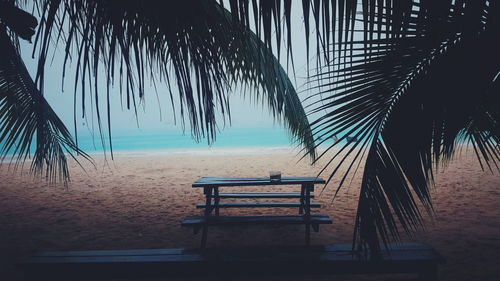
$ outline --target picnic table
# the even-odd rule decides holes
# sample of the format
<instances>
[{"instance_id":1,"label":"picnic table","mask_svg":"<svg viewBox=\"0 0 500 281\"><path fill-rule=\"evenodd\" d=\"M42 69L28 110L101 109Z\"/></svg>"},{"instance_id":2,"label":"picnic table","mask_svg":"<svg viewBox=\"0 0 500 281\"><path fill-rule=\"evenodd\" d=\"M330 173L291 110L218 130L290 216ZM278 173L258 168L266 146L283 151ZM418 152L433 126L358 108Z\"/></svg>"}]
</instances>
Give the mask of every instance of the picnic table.
<instances>
[{"instance_id":1,"label":"picnic table","mask_svg":"<svg viewBox=\"0 0 500 281\"><path fill-rule=\"evenodd\" d=\"M326 214L314 213L310 212L312 208L319 208L321 204L310 202L314 195L313 193L315 184L324 184L325 182L322 178L314 177L284 177L278 180L272 180L268 177L202 177L192 184L192 188L202 188L205 196L205 203L195 206L204 210L202 216L190 216L183 220L181 226L193 227L195 234L202 230L201 245L203 249L206 245L209 226L236 226L258 224L305 224L305 241L306 245L310 245L310 231L311 227L318 233L320 224L332 224L331 218ZM220 209L227 208L298 208L298 214L266 215L224 216L220 216ZM273 186L281 186L279 185L300 186L300 192L219 192L222 187ZM230 199L249 199L247 198L260 199L298 199L297 201L289 202L221 202L221 200Z\"/></svg>"}]
</instances>

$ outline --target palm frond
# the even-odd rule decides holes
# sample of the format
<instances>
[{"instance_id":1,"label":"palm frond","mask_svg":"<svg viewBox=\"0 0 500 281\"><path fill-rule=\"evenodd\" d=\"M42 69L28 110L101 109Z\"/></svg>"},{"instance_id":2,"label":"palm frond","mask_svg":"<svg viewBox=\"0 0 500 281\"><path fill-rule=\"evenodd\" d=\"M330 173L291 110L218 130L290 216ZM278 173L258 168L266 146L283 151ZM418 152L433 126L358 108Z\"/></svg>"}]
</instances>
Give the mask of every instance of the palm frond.
<instances>
[{"instance_id":1,"label":"palm frond","mask_svg":"<svg viewBox=\"0 0 500 281\"><path fill-rule=\"evenodd\" d=\"M316 66L328 65L335 55L340 56L348 50L342 44L334 45L341 42L352 41L356 18L359 9L358 0L340 0L336 1L326 0L301 0L302 16L304 25L304 31L299 40L304 39L308 64L312 48L315 48ZM293 62L292 43L292 34L296 34L292 28L291 22L293 17L292 12L292 0L284 0L253 1L245 0L232 0L230 10L234 18L247 27L253 26L258 37L270 48L276 46L274 52L280 54L282 39L285 39L287 51L287 59ZM311 34L315 35L315 43L310 39ZM406 0L400 2L408 2Z\"/></svg>"},{"instance_id":2,"label":"palm frond","mask_svg":"<svg viewBox=\"0 0 500 281\"><path fill-rule=\"evenodd\" d=\"M99 128L102 135L101 112L98 102L104 91L98 87L100 68L104 68L108 76L103 78L108 86L106 91L108 134L111 135L111 120L109 110L109 87L117 83L122 87L127 109L135 108L137 102L150 93L145 93L145 83L149 78L155 81L166 80L168 89L166 93L172 95L170 79L176 82L180 103L180 112L183 117L187 116L194 138L198 140L206 136L210 143L214 139L218 130L215 114L219 111L224 116L230 116L228 93L232 86L241 85L252 88L257 98L267 105L277 119L282 119L295 139L314 157L314 146L308 120L293 86L286 73L267 45L262 43L254 33L215 1L130 1L104 0L96 1L74 0L38 0L37 4L41 7L41 19L35 43L39 53L39 66L36 81L39 88L43 89L45 61L50 48L60 44L65 45L65 62L71 59L72 50L78 50L73 56L77 67L75 78L81 89L80 95L82 110L85 114L85 99L94 94L95 107ZM85 86L88 80L94 82L91 94Z\"/></svg>"},{"instance_id":3,"label":"palm frond","mask_svg":"<svg viewBox=\"0 0 500 281\"><path fill-rule=\"evenodd\" d=\"M2 0L0 3L0 21L4 26L8 27L11 32L25 40L31 40L31 39L35 32L35 29L38 24L38 22L36 18L30 14L14 5L14 1L8 1Z\"/></svg>"},{"instance_id":4,"label":"palm frond","mask_svg":"<svg viewBox=\"0 0 500 281\"><path fill-rule=\"evenodd\" d=\"M351 171L354 162L365 161L365 165L357 215L354 240L360 248L368 247L378 254L380 245L400 238L400 228L410 235L414 230L423 226L421 213L416 200L421 202L428 213L433 212L428 186L433 182L433 167L447 163L456 150L457 144L467 140L471 142L484 162L496 166L499 160L498 131L498 93L497 80L500 58L497 51L500 46L495 38L500 31L497 18L499 7L489 1L432 1L405 3L397 1L382 8L383 13L375 13L378 8L367 1L361 19L364 25L362 40L347 42L343 45L349 52L336 57L333 66L311 79L314 83L318 82L323 90L312 97L309 105L311 114L328 111L311 123L317 139L325 139L337 135L353 135L366 141L344 144L341 150L347 153L339 161L342 166L347 156L358 151L346 171ZM365 159L359 151L369 150ZM339 165L331 167L334 173L339 170ZM342 154L336 153L334 160Z\"/></svg>"},{"instance_id":5,"label":"palm frond","mask_svg":"<svg viewBox=\"0 0 500 281\"><path fill-rule=\"evenodd\" d=\"M89 161L89 156L77 148L70 134L63 123L58 117L36 87L5 29L0 31L0 48L2 52L0 59L0 132L1 156L4 161L8 155L12 155L15 169L31 157L33 146L34 150L30 171L35 174L44 174L47 179L51 181L58 180L65 183L70 179L69 174L67 160L68 155L78 161L75 156L76 152Z\"/></svg>"}]
</instances>

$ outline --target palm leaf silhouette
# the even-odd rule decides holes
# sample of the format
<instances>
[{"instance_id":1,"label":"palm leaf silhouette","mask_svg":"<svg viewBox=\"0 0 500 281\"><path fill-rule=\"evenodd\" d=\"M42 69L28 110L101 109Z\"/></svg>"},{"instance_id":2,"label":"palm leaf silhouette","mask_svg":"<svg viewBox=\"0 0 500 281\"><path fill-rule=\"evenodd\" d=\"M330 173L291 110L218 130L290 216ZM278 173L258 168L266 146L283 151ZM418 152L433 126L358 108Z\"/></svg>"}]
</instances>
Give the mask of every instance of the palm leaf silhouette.
<instances>
[{"instance_id":1,"label":"palm leaf silhouette","mask_svg":"<svg viewBox=\"0 0 500 281\"><path fill-rule=\"evenodd\" d=\"M176 81L180 103L180 114L188 118L194 138L198 140L205 136L211 141L215 138L217 130L216 118L217 106L222 115L230 116L228 93L231 86L238 85L253 89L250 93L269 107L274 117L284 122L293 137L302 144L310 155L314 156L314 143L308 120L293 86L286 73L272 53L249 28L238 21L216 1L129 1L39 0L38 5L42 8L41 21L35 41L35 46L39 51L39 65L36 80L38 87L43 90L46 57L52 41L65 46L65 62L70 59L73 50L79 50L73 56L77 67L75 79L82 89L80 94L82 110L85 114L85 99L94 94L95 107L99 128L102 135L101 110L98 103L102 92L98 86L100 66L105 69L107 109L108 133L111 137L109 87L117 83L122 87L125 102L128 109L135 109L139 99L144 99L146 80L165 80L172 99L171 80ZM87 80L93 81L93 89L86 89Z\"/></svg>"},{"instance_id":2,"label":"palm leaf silhouette","mask_svg":"<svg viewBox=\"0 0 500 281\"><path fill-rule=\"evenodd\" d=\"M498 168L499 152L498 82L500 59L498 52L499 16L499 5L490 1L381 1L369 0L302 1L306 44L309 57L309 47L316 47L317 74L310 77L311 87L318 92L305 100L317 146L338 135L342 136L326 151L339 146L339 150L322 170L330 172L330 178L340 176L339 192L350 172L355 172L364 163L363 177L355 227L354 242L361 249L369 247L376 258L381 244L388 245L388 240L400 238L400 227L408 234L423 226L418 200L427 212L433 212L428 185L433 183L433 167L446 164L453 156L458 143L469 143L474 147L481 165L491 169ZM289 53L291 49L290 1L271 1L264 3L231 0L231 12L239 16L240 21L248 23L251 10L260 12L254 18L254 26L262 27L261 36L268 46L272 43L271 32L276 33L275 40L281 38L281 29L272 27L272 18L276 24L281 15L281 3L285 6L283 14ZM312 23L316 28L316 46L311 46L309 35ZM349 136L360 141L343 143ZM338 175L338 171L345 165L348 172ZM325 157L325 151L318 159Z\"/></svg>"},{"instance_id":3,"label":"palm leaf silhouette","mask_svg":"<svg viewBox=\"0 0 500 281\"><path fill-rule=\"evenodd\" d=\"M2 52L0 59L0 137L2 161L12 152L15 168L25 162L30 155L30 149L33 142L35 147L30 171L36 174L44 174L50 180L58 179L65 182L70 179L67 164L67 156L73 157L78 162L74 155L78 153L88 160L89 156L77 148L70 134L64 125L37 89L10 38L5 30L0 30L0 48Z\"/></svg>"},{"instance_id":4,"label":"palm leaf silhouette","mask_svg":"<svg viewBox=\"0 0 500 281\"><path fill-rule=\"evenodd\" d=\"M417 198L428 212L432 212L429 184L433 181L432 168L452 158L457 142L470 141L478 153L479 159L497 165L498 157L498 119L498 98L494 92L500 63L496 50L500 47L495 39L499 31L495 17L498 13L498 6L479 1L473 1L444 5L428 2L410 4L402 14L407 16L393 18L386 14L377 20L381 15L365 16L364 40L347 42L344 46L354 53L336 57L337 61L342 60L333 71L327 68L315 78L325 89L321 94L329 94L318 102L311 103L312 112L329 111L311 123L317 135L330 137L339 134L354 134L365 141L345 145L340 149L345 151L338 165L343 165L347 156L353 155L353 162L347 163L349 172L357 161L365 161L355 229L355 240L360 248L367 247L376 251L382 242L387 245L389 238L400 239L399 227L409 234L422 226L422 218L417 202ZM369 24L379 24L377 38L373 38L374 29L370 30ZM374 10L368 5L364 10Z\"/></svg>"}]
</instances>

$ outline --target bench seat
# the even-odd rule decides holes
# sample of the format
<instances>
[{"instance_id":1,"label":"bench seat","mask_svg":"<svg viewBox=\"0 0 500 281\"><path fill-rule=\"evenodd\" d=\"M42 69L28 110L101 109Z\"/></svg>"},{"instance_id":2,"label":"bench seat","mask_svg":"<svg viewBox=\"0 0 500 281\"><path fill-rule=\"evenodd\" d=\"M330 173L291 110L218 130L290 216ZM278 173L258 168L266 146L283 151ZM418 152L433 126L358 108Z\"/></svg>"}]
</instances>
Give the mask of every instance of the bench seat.
<instances>
[{"instance_id":1,"label":"bench seat","mask_svg":"<svg viewBox=\"0 0 500 281\"><path fill-rule=\"evenodd\" d=\"M236 193L219 193L219 198L273 198L301 198L301 196L300 192L267 192L263 193L257 192L240 192ZM310 194L310 198L314 198L314 194Z\"/></svg>"},{"instance_id":2,"label":"bench seat","mask_svg":"<svg viewBox=\"0 0 500 281\"><path fill-rule=\"evenodd\" d=\"M189 216L181 222L181 226L188 226L195 227L207 224L211 226L228 226L235 225L258 224L304 224L307 222L307 218L303 215L263 215L259 216L211 216L207 217L203 216ZM309 223L314 225L325 224L330 224L333 222L327 214L312 214L309 219Z\"/></svg>"},{"instance_id":3,"label":"bench seat","mask_svg":"<svg viewBox=\"0 0 500 281\"><path fill-rule=\"evenodd\" d=\"M297 202L233 202L229 203L219 203L218 206L220 208L270 208L274 207L287 208L299 208L305 206ZM310 208L318 208L321 206L320 203L310 203ZM195 208L205 208L208 206L205 204L197 204ZM215 207L214 203L210 207Z\"/></svg>"}]
</instances>

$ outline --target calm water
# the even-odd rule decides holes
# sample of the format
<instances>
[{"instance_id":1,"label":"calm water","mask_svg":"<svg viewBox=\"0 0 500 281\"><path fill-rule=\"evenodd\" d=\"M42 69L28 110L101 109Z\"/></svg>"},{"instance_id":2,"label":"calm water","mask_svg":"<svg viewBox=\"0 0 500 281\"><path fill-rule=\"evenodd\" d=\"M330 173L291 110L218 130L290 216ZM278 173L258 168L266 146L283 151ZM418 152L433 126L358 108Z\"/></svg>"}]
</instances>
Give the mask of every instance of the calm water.
<instances>
[{"instance_id":1,"label":"calm water","mask_svg":"<svg viewBox=\"0 0 500 281\"><path fill-rule=\"evenodd\" d=\"M184 132L180 129L150 130L143 131L117 132L113 133L112 137L113 151L116 152L139 151L147 151L181 149L187 150L192 149L221 148L232 148L265 147L269 148L280 147L297 147L284 128L277 127L273 128L227 128L217 133L216 141L209 145L206 138L196 142L192 137L190 131ZM78 135L78 144L79 148L88 153L98 153L105 150L109 152L109 140L106 136L102 141L98 135L82 134ZM328 139L325 144L329 145L334 142ZM33 144L31 152L35 151ZM12 154L11 150L8 154Z\"/></svg>"},{"instance_id":2,"label":"calm water","mask_svg":"<svg viewBox=\"0 0 500 281\"><path fill-rule=\"evenodd\" d=\"M113 150L118 152L121 151L134 151L176 149L188 149L192 148L199 149L209 147L206 138L197 143L191 136L190 131L182 132L182 130L157 130L138 133L128 134L123 132L114 134L112 137ZM216 141L209 146L214 148L231 147L273 147L294 146L285 129L281 128L227 128L217 133ZM85 135L78 137L78 144L80 148L89 153L98 152L103 150L100 137L96 136ZM109 139L105 138L105 142L106 150L109 150Z\"/></svg>"}]
</instances>

